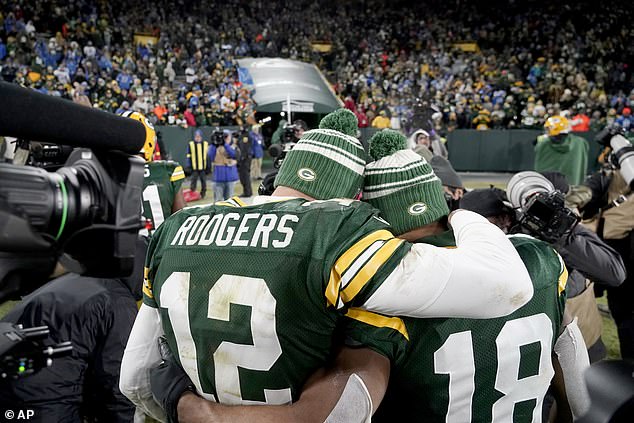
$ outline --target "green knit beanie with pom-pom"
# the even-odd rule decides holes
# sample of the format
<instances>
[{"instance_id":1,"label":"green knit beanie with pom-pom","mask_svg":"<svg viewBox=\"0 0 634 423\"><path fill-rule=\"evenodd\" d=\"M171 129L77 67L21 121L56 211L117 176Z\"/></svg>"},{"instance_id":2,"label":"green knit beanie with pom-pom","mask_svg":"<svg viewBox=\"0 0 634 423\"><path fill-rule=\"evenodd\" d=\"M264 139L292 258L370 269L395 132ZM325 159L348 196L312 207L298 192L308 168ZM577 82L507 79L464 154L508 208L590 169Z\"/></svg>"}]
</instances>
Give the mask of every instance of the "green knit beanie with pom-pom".
<instances>
[{"instance_id":1,"label":"green knit beanie with pom-pom","mask_svg":"<svg viewBox=\"0 0 634 423\"><path fill-rule=\"evenodd\" d=\"M400 150L405 150L407 147L407 140L405 136L399 132L391 129L385 129L374 134L370 141L369 153L373 160L378 160L384 157L386 157Z\"/></svg>"},{"instance_id":2,"label":"green knit beanie with pom-pom","mask_svg":"<svg viewBox=\"0 0 634 423\"><path fill-rule=\"evenodd\" d=\"M382 215L393 227L396 234L401 234L433 222L448 214L449 210L444 197L443 187L430 165L416 153L406 148L407 142L405 136L395 130L385 129L374 134L369 143L369 154L375 161L366 165L365 176L365 186L362 199L380 210Z\"/></svg>"},{"instance_id":3,"label":"green knit beanie with pom-pom","mask_svg":"<svg viewBox=\"0 0 634 423\"><path fill-rule=\"evenodd\" d=\"M340 108L325 116L321 121L319 125L319 129L327 129L336 130L350 136L354 137L358 137L358 120L355 114L351 111L344 108Z\"/></svg>"},{"instance_id":4,"label":"green knit beanie with pom-pom","mask_svg":"<svg viewBox=\"0 0 634 423\"><path fill-rule=\"evenodd\" d=\"M290 187L319 200L339 198L355 198L360 192L363 186L363 175L366 162L366 154L362 144L356 137L358 121L355 115L347 109L339 109L323 117L318 129L307 131L292 149L287 154L275 180L275 187L280 186Z\"/></svg>"}]
</instances>

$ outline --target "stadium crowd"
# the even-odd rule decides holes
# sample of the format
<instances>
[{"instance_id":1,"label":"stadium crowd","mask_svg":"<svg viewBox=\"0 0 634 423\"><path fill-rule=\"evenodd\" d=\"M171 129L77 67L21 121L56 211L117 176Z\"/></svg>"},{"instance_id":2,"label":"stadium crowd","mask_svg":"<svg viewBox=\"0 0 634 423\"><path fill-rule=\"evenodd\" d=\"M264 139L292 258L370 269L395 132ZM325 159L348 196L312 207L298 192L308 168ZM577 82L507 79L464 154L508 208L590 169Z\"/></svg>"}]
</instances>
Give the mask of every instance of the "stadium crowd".
<instances>
[{"instance_id":1,"label":"stadium crowd","mask_svg":"<svg viewBox=\"0 0 634 423\"><path fill-rule=\"evenodd\" d=\"M390 127L410 132L414 99L425 98L434 106L433 127L442 134L457 128L541 128L550 115L578 116L582 129L595 129L615 121L632 129L633 86L631 28L622 24L627 15L625 4L596 5L591 10L581 2L562 5L544 2L498 2L428 1L424 5L407 2L353 1L332 8L328 1L277 3L248 0L198 3L168 0L134 2L81 0L73 3L1 0L0 5L0 74L3 79L32 87L44 93L90 102L95 106L115 113L132 109L149 115L155 123L188 126L242 124L255 110L249 89L238 78L236 57L285 57L319 64L348 108L356 112L360 126ZM134 33L149 34L158 38L157 45L135 44ZM330 46L330 51L321 53L312 47L316 41Z\"/></svg>"}]
</instances>

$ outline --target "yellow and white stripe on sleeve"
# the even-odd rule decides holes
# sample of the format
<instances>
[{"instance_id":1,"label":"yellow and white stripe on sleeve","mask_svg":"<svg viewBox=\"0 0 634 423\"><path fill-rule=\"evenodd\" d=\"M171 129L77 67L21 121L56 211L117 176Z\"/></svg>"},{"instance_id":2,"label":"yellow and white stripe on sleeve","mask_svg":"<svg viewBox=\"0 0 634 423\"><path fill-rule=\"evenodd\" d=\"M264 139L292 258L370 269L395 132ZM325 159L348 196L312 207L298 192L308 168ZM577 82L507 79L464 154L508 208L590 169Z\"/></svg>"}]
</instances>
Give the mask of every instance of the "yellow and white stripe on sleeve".
<instances>
[{"instance_id":1,"label":"yellow and white stripe on sleeve","mask_svg":"<svg viewBox=\"0 0 634 423\"><path fill-rule=\"evenodd\" d=\"M396 238L388 230L378 230L364 237L353 245L338 258L331 270L325 294L328 304L340 309L346 303L352 301L355 297L372 278L381 267L404 241Z\"/></svg>"},{"instance_id":2,"label":"yellow and white stripe on sleeve","mask_svg":"<svg viewBox=\"0 0 634 423\"><path fill-rule=\"evenodd\" d=\"M185 178L185 175L182 166L178 165L174 170L170 178L170 182L174 182Z\"/></svg>"}]
</instances>

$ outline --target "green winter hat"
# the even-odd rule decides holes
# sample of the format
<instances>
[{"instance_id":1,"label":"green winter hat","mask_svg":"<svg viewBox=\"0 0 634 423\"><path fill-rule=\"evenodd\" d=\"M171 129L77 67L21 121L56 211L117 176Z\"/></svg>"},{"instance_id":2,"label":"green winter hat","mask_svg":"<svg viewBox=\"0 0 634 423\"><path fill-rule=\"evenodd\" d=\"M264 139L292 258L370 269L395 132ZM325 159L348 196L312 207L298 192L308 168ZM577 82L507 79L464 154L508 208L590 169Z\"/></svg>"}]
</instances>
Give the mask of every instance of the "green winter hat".
<instances>
[{"instance_id":1,"label":"green winter hat","mask_svg":"<svg viewBox=\"0 0 634 423\"><path fill-rule=\"evenodd\" d=\"M375 134L370 140L370 154L376 161L366 165L363 200L378 208L383 216L392 226L397 235L401 234L433 222L448 214L449 210L444 197L443 187L430 166L423 158L413 151L406 149L407 139L397 131L386 129Z\"/></svg>"},{"instance_id":2,"label":"green winter hat","mask_svg":"<svg viewBox=\"0 0 634 423\"><path fill-rule=\"evenodd\" d=\"M352 137L357 137L358 129L358 120L355 114L351 111L344 108L340 108L325 116L321 121L319 125L319 129L329 129L336 130Z\"/></svg>"},{"instance_id":3,"label":"green winter hat","mask_svg":"<svg viewBox=\"0 0 634 423\"><path fill-rule=\"evenodd\" d=\"M275 180L275 187L280 186L290 187L319 200L335 198L354 198L361 190L363 186L363 174L366 161L364 148L358 139L350 135L356 133L358 124L356 116L351 112L344 109L339 109L322 118L318 129L305 132L298 142L286 156Z\"/></svg>"}]
</instances>

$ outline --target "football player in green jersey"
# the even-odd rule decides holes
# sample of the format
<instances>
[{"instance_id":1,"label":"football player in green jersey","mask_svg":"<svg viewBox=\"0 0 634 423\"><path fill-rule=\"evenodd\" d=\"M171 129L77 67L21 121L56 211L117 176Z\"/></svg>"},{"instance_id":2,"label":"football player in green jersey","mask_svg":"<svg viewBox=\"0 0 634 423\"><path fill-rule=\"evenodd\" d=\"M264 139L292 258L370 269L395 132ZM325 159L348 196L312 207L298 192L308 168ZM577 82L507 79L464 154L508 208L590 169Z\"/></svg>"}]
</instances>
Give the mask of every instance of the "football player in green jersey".
<instances>
[{"instance_id":1,"label":"football player in green jersey","mask_svg":"<svg viewBox=\"0 0 634 423\"><path fill-rule=\"evenodd\" d=\"M565 286L568 274L560 256L547 244L527 236L514 236L511 241L528 269L534 288L534 295L528 303L508 316L483 320L447 318L427 319L404 318L404 326L410 342L402 348L393 362L389 386L385 397L373 421L393 421L395 414L405 421L450 422L541 422L543 400L556 372L563 368L566 395L559 384L558 412L566 414L569 399L573 414L578 418L587 410L588 400L580 374L589 364L582 338L575 322L564 326ZM400 237L413 242L423 242L446 247L454 247L454 233L448 231L443 217L436 219L426 213L415 214L410 206L417 193L421 204L429 204L429 199L443 192L437 183L416 184L417 174L393 170L395 166L405 169L422 169L420 157L408 150L394 151L398 143L392 142L389 149L377 152L391 133L374 135L369 151L377 161L368 165L366 171L365 200L378 207ZM401 339L400 333L382 328L372 322L377 316L362 310L358 316L351 316L347 334L360 342L372 334L377 340L383 332L386 342L391 338ZM381 189L387 184L398 182L404 187L401 191ZM571 347L577 348L572 355L567 350Z\"/></svg>"},{"instance_id":2,"label":"football player in green jersey","mask_svg":"<svg viewBox=\"0 0 634 423\"><path fill-rule=\"evenodd\" d=\"M120 115L134 119L142 123L146 130L146 139L140 153L146 162L144 172L142 199L142 214L146 221L146 227L141 230L141 235L151 235L163 222L168 217L173 213L183 208L185 204L182 192L181 186L185 177L183 169L177 162L164 160L153 160L156 146L156 133L152 124L139 112L126 111Z\"/></svg>"},{"instance_id":3,"label":"football player in green jersey","mask_svg":"<svg viewBox=\"0 0 634 423\"><path fill-rule=\"evenodd\" d=\"M446 249L424 244L411 244L395 238L377 210L367 204L352 200L362 188L365 156L361 143L349 133L356 133L356 117L347 110L326 116L317 130L308 131L287 156L276 180L277 188L272 197L258 198L249 207L234 199L206 207L185 209L169 218L155 233L148 252L144 301L127 345L121 369L120 386L123 393L142 409L160 416L148 385L149 371L160 362L156 338L164 333L171 349L202 398L226 404L286 404L296 400L307 377L326 362L333 350L335 332L344 313L367 310L388 315L478 317L498 317L514 311L530 300L533 291L530 277L513 246L500 230L473 212L457 211L450 220L457 234L457 249ZM375 321L386 327L402 327L398 318L387 317ZM382 351L369 336L364 343ZM507 274L517 275L512 284L507 281ZM467 296L461 305L454 300L462 295Z\"/></svg>"}]
</instances>

